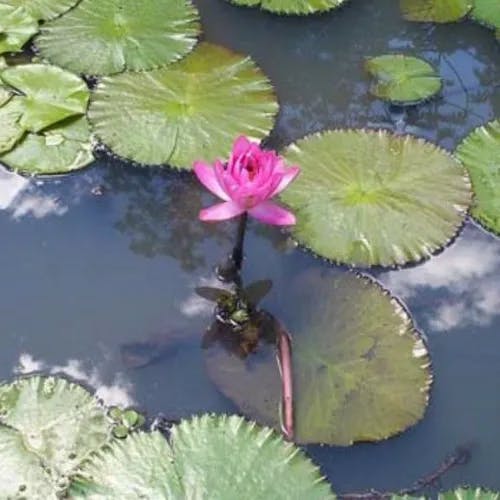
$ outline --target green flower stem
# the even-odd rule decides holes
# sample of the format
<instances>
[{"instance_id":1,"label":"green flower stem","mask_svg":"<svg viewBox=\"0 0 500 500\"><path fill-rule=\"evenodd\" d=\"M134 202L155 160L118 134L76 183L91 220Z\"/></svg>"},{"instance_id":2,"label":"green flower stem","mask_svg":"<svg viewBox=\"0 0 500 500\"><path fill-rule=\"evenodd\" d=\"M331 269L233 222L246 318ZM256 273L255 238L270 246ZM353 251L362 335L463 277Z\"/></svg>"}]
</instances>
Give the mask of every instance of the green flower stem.
<instances>
[{"instance_id":1,"label":"green flower stem","mask_svg":"<svg viewBox=\"0 0 500 500\"><path fill-rule=\"evenodd\" d=\"M231 258L238 273L241 271L242 263L244 254L243 253L245 236L247 225L248 218L248 214L246 212L240 216L239 221L236 244L233 250L232 256Z\"/></svg>"}]
</instances>

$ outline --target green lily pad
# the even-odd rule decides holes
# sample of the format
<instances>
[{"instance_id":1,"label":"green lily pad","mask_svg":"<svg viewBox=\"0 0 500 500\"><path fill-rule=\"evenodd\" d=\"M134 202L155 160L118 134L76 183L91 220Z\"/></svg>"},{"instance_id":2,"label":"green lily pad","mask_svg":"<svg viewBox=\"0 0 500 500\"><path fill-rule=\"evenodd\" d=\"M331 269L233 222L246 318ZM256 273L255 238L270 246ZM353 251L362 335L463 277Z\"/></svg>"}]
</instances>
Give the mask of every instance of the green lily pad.
<instances>
[{"instance_id":1,"label":"green lily pad","mask_svg":"<svg viewBox=\"0 0 500 500\"><path fill-rule=\"evenodd\" d=\"M284 154L287 162L302 166L301 176L282 194L282 198L296 213L297 223L293 230L294 237L301 243L327 259L357 266L394 266L422 260L445 246L454 237L464 221L471 196L468 176L460 164L442 149L421 139L410 136L401 136L382 131L352 130L337 130L306 137L288 148Z\"/></svg>"},{"instance_id":2,"label":"green lily pad","mask_svg":"<svg viewBox=\"0 0 500 500\"><path fill-rule=\"evenodd\" d=\"M58 67L42 64L27 64L7 68L0 73L1 80L24 94L22 101L24 109L21 124L26 130L37 132L66 118L76 115L85 114L89 97L89 92L85 83L81 78Z\"/></svg>"},{"instance_id":3,"label":"green lily pad","mask_svg":"<svg viewBox=\"0 0 500 500\"><path fill-rule=\"evenodd\" d=\"M150 0L146 2L138 2L134 0L82 0L72 11L60 18L44 25L36 43L43 57L56 64L78 73L98 75L107 75L128 70L145 70L164 66L184 56L193 49L199 31L198 12L188 0Z\"/></svg>"},{"instance_id":4,"label":"green lily pad","mask_svg":"<svg viewBox=\"0 0 500 500\"><path fill-rule=\"evenodd\" d=\"M500 2L493 0L475 0L473 8L471 12L471 18L475 21L488 27L496 30L497 39L499 38L500 28Z\"/></svg>"},{"instance_id":5,"label":"green lily pad","mask_svg":"<svg viewBox=\"0 0 500 500\"><path fill-rule=\"evenodd\" d=\"M335 498L319 471L301 451L267 428L261 428L236 416L212 416L204 415L182 423L171 430L170 445L158 431L148 434L140 432L132 434L123 441L114 443L83 465L70 491L72 498L112 499L135 498L167 499L178 498L215 498L222 500L272 499L277 500L326 500Z\"/></svg>"},{"instance_id":6,"label":"green lily pad","mask_svg":"<svg viewBox=\"0 0 500 500\"><path fill-rule=\"evenodd\" d=\"M475 130L462 141L455 153L465 166L471 178L473 191L475 196L471 212L472 216L485 227L496 234L500 234L500 120L495 120Z\"/></svg>"},{"instance_id":7,"label":"green lily pad","mask_svg":"<svg viewBox=\"0 0 500 500\"><path fill-rule=\"evenodd\" d=\"M19 124L22 114L22 108L19 102L18 98L14 98L0 107L0 153L6 152L12 149L14 146L25 133L24 129Z\"/></svg>"},{"instance_id":8,"label":"green lily pad","mask_svg":"<svg viewBox=\"0 0 500 500\"><path fill-rule=\"evenodd\" d=\"M458 488L458 489L445 492L438 495L438 500L500 500L500 493L487 490L480 488Z\"/></svg>"},{"instance_id":9,"label":"green lily pad","mask_svg":"<svg viewBox=\"0 0 500 500\"><path fill-rule=\"evenodd\" d=\"M38 32L38 22L28 14L23 7L14 7L0 2L0 53L13 52L19 51L33 35Z\"/></svg>"},{"instance_id":10,"label":"green lily pad","mask_svg":"<svg viewBox=\"0 0 500 500\"><path fill-rule=\"evenodd\" d=\"M15 489L20 497L33 498L55 498L54 491L62 489L68 484L68 478L79 464L111 439L111 427L100 403L82 387L59 378L34 376L0 386L0 433L0 464L5 465L0 467L0 498L11 498L11 490ZM28 492L37 492L30 496ZM21 485L25 486L26 490L21 489Z\"/></svg>"},{"instance_id":11,"label":"green lily pad","mask_svg":"<svg viewBox=\"0 0 500 500\"><path fill-rule=\"evenodd\" d=\"M238 6L251 7L259 7L264 10L277 14L282 14L305 15L332 10L340 6L346 2L346 0L230 0L230 2Z\"/></svg>"},{"instance_id":12,"label":"green lily pad","mask_svg":"<svg viewBox=\"0 0 500 500\"><path fill-rule=\"evenodd\" d=\"M427 405L431 380L429 355L423 341L402 305L373 280L348 272L336 271L326 274L310 271L292 281L284 290L282 304L300 304L297 308L283 307L283 320L292 337L293 386L296 441L302 443L324 443L338 445L348 445L358 441L375 441L387 438L404 430L421 419ZM243 359L231 350L224 349L215 344L205 349L206 363L209 375L223 393L235 402L244 413L253 419L279 429L281 392L279 376L275 361L275 348L273 344L261 343L256 354Z\"/></svg>"},{"instance_id":13,"label":"green lily pad","mask_svg":"<svg viewBox=\"0 0 500 500\"><path fill-rule=\"evenodd\" d=\"M42 498L48 500L57 500L57 493L61 491L48 471L44 470L42 463L38 456L29 449L24 441L22 434L15 430L0 424L0 496L7 499L22 498Z\"/></svg>"},{"instance_id":14,"label":"green lily pad","mask_svg":"<svg viewBox=\"0 0 500 500\"><path fill-rule=\"evenodd\" d=\"M472 0L400 0L400 7L404 18L410 21L444 23L457 21L465 17L472 7L473 3Z\"/></svg>"},{"instance_id":15,"label":"green lily pad","mask_svg":"<svg viewBox=\"0 0 500 500\"><path fill-rule=\"evenodd\" d=\"M77 4L79 0L2 0L2 3L12 6L17 7L21 6L34 18L38 20L48 20L56 17L62 14Z\"/></svg>"},{"instance_id":16,"label":"green lily pad","mask_svg":"<svg viewBox=\"0 0 500 500\"><path fill-rule=\"evenodd\" d=\"M0 85L0 107L1 107L11 99L13 95L6 87Z\"/></svg>"},{"instance_id":17,"label":"green lily pad","mask_svg":"<svg viewBox=\"0 0 500 500\"><path fill-rule=\"evenodd\" d=\"M93 153L93 146L87 121L85 117L71 118L52 127L39 134L28 133L13 149L6 153L0 155L0 161L12 169L27 174L56 174L65 173L85 167L94 160Z\"/></svg>"},{"instance_id":18,"label":"green lily pad","mask_svg":"<svg viewBox=\"0 0 500 500\"><path fill-rule=\"evenodd\" d=\"M413 104L429 98L437 93L441 88L441 79L430 64L419 58L402 55L383 55L366 60L365 69L377 80L371 87L372 94L379 98L400 104Z\"/></svg>"},{"instance_id":19,"label":"green lily pad","mask_svg":"<svg viewBox=\"0 0 500 500\"><path fill-rule=\"evenodd\" d=\"M130 73L104 78L93 95L89 111L89 117L97 136L118 155L142 164L168 164L175 167L190 168L195 160L203 159L208 161L228 155L235 137L241 134L256 138L263 138L271 129L278 106L269 81L248 57L237 55L221 47L202 42L186 59L168 67L150 72Z\"/></svg>"}]
</instances>

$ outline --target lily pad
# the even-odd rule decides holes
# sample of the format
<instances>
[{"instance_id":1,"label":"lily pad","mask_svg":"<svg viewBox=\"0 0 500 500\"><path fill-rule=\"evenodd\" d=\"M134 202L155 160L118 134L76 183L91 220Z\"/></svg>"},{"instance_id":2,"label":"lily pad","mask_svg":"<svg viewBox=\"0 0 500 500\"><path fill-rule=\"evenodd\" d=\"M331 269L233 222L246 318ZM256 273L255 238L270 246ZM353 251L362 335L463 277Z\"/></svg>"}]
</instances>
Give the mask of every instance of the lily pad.
<instances>
[{"instance_id":1,"label":"lily pad","mask_svg":"<svg viewBox=\"0 0 500 500\"><path fill-rule=\"evenodd\" d=\"M431 380L429 356L425 344L402 305L373 280L347 272L337 271L321 274L317 271L310 271L294 279L284 290L282 318L292 337L292 356L295 415L295 439L301 443L323 443L348 446L354 442L380 440L401 432L421 419L427 405ZM205 350L208 373L222 392L236 403L249 417L278 429L280 428L280 382L274 358L275 345L262 343L256 353L243 359L232 351L213 345ZM292 303L300 306L291 308L286 305Z\"/></svg>"},{"instance_id":2,"label":"lily pad","mask_svg":"<svg viewBox=\"0 0 500 500\"><path fill-rule=\"evenodd\" d=\"M332 10L340 6L346 2L346 0L230 0L230 2L238 6L253 7L259 7L264 10L277 14L282 14L305 15Z\"/></svg>"},{"instance_id":3,"label":"lily pad","mask_svg":"<svg viewBox=\"0 0 500 500\"><path fill-rule=\"evenodd\" d=\"M293 230L294 237L301 243L327 259L357 266L393 266L419 261L430 256L451 241L463 223L471 198L469 178L461 165L442 149L421 139L410 136L401 136L382 131L352 130L337 130L309 136L289 147L284 154L287 161L302 166L301 176L283 193L282 199L296 212L297 223Z\"/></svg>"},{"instance_id":4,"label":"lily pad","mask_svg":"<svg viewBox=\"0 0 500 500\"><path fill-rule=\"evenodd\" d=\"M496 34L497 38L500 38L500 2L493 0L475 0L473 9L471 13L471 18L475 21L488 27L496 30Z\"/></svg>"},{"instance_id":5,"label":"lily pad","mask_svg":"<svg viewBox=\"0 0 500 500\"><path fill-rule=\"evenodd\" d=\"M12 52L19 51L32 36L38 32L38 22L28 14L22 6L16 7L2 3L0 3L0 53Z\"/></svg>"},{"instance_id":6,"label":"lily pad","mask_svg":"<svg viewBox=\"0 0 500 500\"><path fill-rule=\"evenodd\" d=\"M56 174L65 173L85 167L94 160L93 153L93 146L87 121L85 117L71 118L46 130L41 134L28 133L11 151L0 155L0 161L12 169L27 174Z\"/></svg>"},{"instance_id":7,"label":"lily pad","mask_svg":"<svg viewBox=\"0 0 500 500\"><path fill-rule=\"evenodd\" d=\"M468 171L471 178L473 190L475 197L471 212L472 216L485 227L496 234L500 234L500 120L496 120L474 130L470 135L466 137L456 150L456 155L463 163Z\"/></svg>"},{"instance_id":8,"label":"lily pad","mask_svg":"<svg viewBox=\"0 0 500 500\"><path fill-rule=\"evenodd\" d=\"M261 139L270 131L278 106L269 81L249 57L240 56L220 47L203 42L185 59L169 67L149 72L130 73L104 78L93 95L89 112L90 121L98 137L118 155L142 164L168 164L175 167L190 168L195 160L202 158L208 161L228 155L235 136L244 135Z\"/></svg>"},{"instance_id":9,"label":"lily pad","mask_svg":"<svg viewBox=\"0 0 500 500\"><path fill-rule=\"evenodd\" d=\"M72 11L60 18L44 25L36 43L43 57L56 64L78 73L98 75L106 75L121 72L125 70L144 70L166 65L186 55L194 47L199 30L198 12L188 0L150 0L146 2L137 2L137 0L82 0Z\"/></svg>"},{"instance_id":10,"label":"lily pad","mask_svg":"<svg viewBox=\"0 0 500 500\"><path fill-rule=\"evenodd\" d=\"M474 1L470 0L400 0L400 7L404 18L410 21L444 23L457 21L465 17L472 7Z\"/></svg>"},{"instance_id":11,"label":"lily pad","mask_svg":"<svg viewBox=\"0 0 500 500\"><path fill-rule=\"evenodd\" d=\"M500 500L500 493L487 490L480 488L458 488L458 489L445 492L446 493L439 493L438 500Z\"/></svg>"},{"instance_id":12,"label":"lily pad","mask_svg":"<svg viewBox=\"0 0 500 500\"><path fill-rule=\"evenodd\" d=\"M442 84L441 79L430 64L419 58L402 55L383 55L366 60L365 68L377 81L372 85L371 92L377 97L398 104L413 104L429 98L440 90Z\"/></svg>"},{"instance_id":13,"label":"lily pad","mask_svg":"<svg viewBox=\"0 0 500 500\"><path fill-rule=\"evenodd\" d=\"M131 435L124 441L116 442L84 464L70 491L72 498L117 499L136 497L156 499L189 498L216 498L220 500L248 500L257 498L279 500L326 500L335 498L319 471L301 451L267 428L261 428L236 416L212 416L204 415L182 423L171 430L170 445L158 431L148 434L140 432Z\"/></svg>"},{"instance_id":14,"label":"lily pad","mask_svg":"<svg viewBox=\"0 0 500 500\"><path fill-rule=\"evenodd\" d=\"M0 496L7 499L22 498L42 498L48 500L57 500L57 493L61 491L48 471L42 467L43 463L36 454L29 449L24 441L22 434L15 430L0 424Z\"/></svg>"},{"instance_id":15,"label":"lily pad","mask_svg":"<svg viewBox=\"0 0 500 500\"><path fill-rule=\"evenodd\" d=\"M12 6L17 7L21 6L34 18L38 20L48 20L56 17L62 14L77 4L79 0L2 0L2 3Z\"/></svg>"},{"instance_id":16,"label":"lily pad","mask_svg":"<svg viewBox=\"0 0 500 500\"><path fill-rule=\"evenodd\" d=\"M8 89L3 86L0 85L0 107L4 105L6 103L11 99L13 95Z\"/></svg>"},{"instance_id":17,"label":"lily pad","mask_svg":"<svg viewBox=\"0 0 500 500\"><path fill-rule=\"evenodd\" d=\"M54 492L68 484L68 477L80 463L102 446L110 441L111 427L99 402L83 388L60 378L33 376L0 386L0 438L0 497L9 499L13 487L19 496L30 498L55 498ZM36 491L34 495L27 494Z\"/></svg>"},{"instance_id":18,"label":"lily pad","mask_svg":"<svg viewBox=\"0 0 500 500\"><path fill-rule=\"evenodd\" d=\"M89 92L85 83L81 78L58 67L44 64L27 64L7 68L0 73L1 80L24 94L22 98L23 114L20 124L27 130L37 132L70 116L85 114L89 97Z\"/></svg>"},{"instance_id":19,"label":"lily pad","mask_svg":"<svg viewBox=\"0 0 500 500\"><path fill-rule=\"evenodd\" d=\"M0 107L0 153L6 152L12 149L13 147L25 133L24 129L19 124L22 114L22 108L17 98L14 98Z\"/></svg>"}]
</instances>

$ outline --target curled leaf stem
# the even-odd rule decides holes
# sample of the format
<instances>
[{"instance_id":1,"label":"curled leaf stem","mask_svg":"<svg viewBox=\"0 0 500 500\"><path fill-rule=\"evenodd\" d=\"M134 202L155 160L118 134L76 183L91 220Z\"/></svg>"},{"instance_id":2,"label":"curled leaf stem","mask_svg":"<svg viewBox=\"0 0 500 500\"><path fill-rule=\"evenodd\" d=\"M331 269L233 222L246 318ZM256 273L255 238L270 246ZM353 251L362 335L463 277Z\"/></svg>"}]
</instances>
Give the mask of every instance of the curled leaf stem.
<instances>
[{"instance_id":1,"label":"curled leaf stem","mask_svg":"<svg viewBox=\"0 0 500 500\"><path fill-rule=\"evenodd\" d=\"M293 440L294 436L294 420L293 397L293 381L292 372L291 349L291 340L287 331L280 325L278 329L278 364L280 371L282 383L282 407L283 423L282 421L283 432L288 440Z\"/></svg>"}]
</instances>

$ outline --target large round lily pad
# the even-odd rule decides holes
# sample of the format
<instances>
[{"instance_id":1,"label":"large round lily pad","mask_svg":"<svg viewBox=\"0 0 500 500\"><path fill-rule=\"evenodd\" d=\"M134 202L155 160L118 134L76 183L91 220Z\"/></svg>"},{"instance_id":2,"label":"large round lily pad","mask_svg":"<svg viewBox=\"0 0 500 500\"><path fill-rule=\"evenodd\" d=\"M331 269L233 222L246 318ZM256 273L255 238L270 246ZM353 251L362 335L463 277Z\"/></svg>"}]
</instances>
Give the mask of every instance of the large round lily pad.
<instances>
[{"instance_id":1,"label":"large round lily pad","mask_svg":"<svg viewBox=\"0 0 500 500\"><path fill-rule=\"evenodd\" d=\"M282 298L284 322L292 337L292 356L295 415L295 439L301 443L323 443L339 445L349 445L357 441L374 441L386 438L404 430L421 419L427 404L431 380L429 355L423 341L402 305L372 280L352 273L339 271L322 274L318 271L310 271L292 281L284 290ZM210 376L224 394L230 398L250 417L280 429L280 381L274 358L275 346L262 342L257 353L243 359L232 351L220 347L215 343L205 350L207 368ZM266 398L260 393L264 387Z\"/></svg>"},{"instance_id":2,"label":"large round lily pad","mask_svg":"<svg viewBox=\"0 0 500 500\"><path fill-rule=\"evenodd\" d=\"M473 217L488 229L500 235L500 120L496 120L474 130L457 148L456 155L463 163L469 172L475 197L471 212Z\"/></svg>"},{"instance_id":3,"label":"large round lily pad","mask_svg":"<svg viewBox=\"0 0 500 500\"><path fill-rule=\"evenodd\" d=\"M284 154L287 161L302 167L301 175L283 194L282 198L295 212L298 221L292 232L297 240L318 254L329 259L357 266L381 265L386 266L400 265L421 260L442 248L456 235L464 220L470 200L470 188L468 176L462 166L442 149L421 139L410 136L399 136L384 131L338 130L306 137L289 147Z\"/></svg>"},{"instance_id":4,"label":"large round lily pad","mask_svg":"<svg viewBox=\"0 0 500 500\"><path fill-rule=\"evenodd\" d=\"M145 3L134 0L82 0L72 11L58 19L44 25L36 43L42 55L50 61L63 67L79 73L102 75L117 73L126 70L144 70L166 65L184 56L193 48L199 31L198 12L188 0L149 0Z\"/></svg>"},{"instance_id":5,"label":"large round lily pad","mask_svg":"<svg viewBox=\"0 0 500 500\"><path fill-rule=\"evenodd\" d=\"M26 130L37 132L66 118L76 115L85 114L89 97L89 91L84 81L79 77L58 67L44 64L28 64L10 67L0 72L0 79L5 83L23 94L19 102L22 103L23 113L20 122L21 126Z\"/></svg>"},{"instance_id":6,"label":"large round lily pad","mask_svg":"<svg viewBox=\"0 0 500 500\"><path fill-rule=\"evenodd\" d=\"M255 499L292 500L326 500L335 498L319 471L301 451L267 428L261 428L236 416L205 416L182 422L173 428L169 444L160 433L135 433L122 442L116 442L84 464L70 492L73 499L84 498L100 499L149 498L157 500L179 498L212 498L220 500L251 500Z\"/></svg>"},{"instance_id":7,"label":"large round lily pad","mask_svg":"<svg viewBox=\"0 0 500 500\"><path fill-rule=\"evenodd\" d=\"M4 154L0 154L0 162L14 170L27 174L58 174L65 173L85 167L94 160L93 151L93 145L88 123L85 117L76 117L67 119L45 130L40 134L28 133L18 142L14 148Z\"/></svg>"},{"instance_id":8,"label":"large round lily pad","mask_svg":"<svg viewBox=\"0 0 500 500\"><path fill-rule=\"evenodd\" d=\"M13 489L28 498L55 498L54 491L63 489L70 475L81 462L111 439L111 426L100 403L83 388L60 378L34 376L0 386L0 434L0 497L9 499Z\"/></svg>"},{"instance_id":9,"label":"large round lily pad","mask_svg":"<svg viewBox=\"0 0 500 500\"><path fill-rule=\"evenodd\" d=\"M438 500L500 500L500 493L480 488L457 488L457 489L448 491L443 493L439 493Z\"/></svg>"},{"instance_id":10,"label":"large round lily pad","mask_svg":"<svg viewBox=\"0 0 500 500\"><path fill-rule=\"evenodd\" d=\"M328 11L336 8L346 2L346 0L230 0L230 2L236 5L248 7L259 7L262 9L273 13L280 14L307 15L315 13Z\"/></svg>"},{"instance_id":11,"label":"large round lily pad","mask_svg":"<svg viewBox=\"0 0 500 500\"><path fill-rule=\"evenodd\" d=\"M89 112L90 120L98 137L118 155L143 164L168 164L175 167L190 168L195 160L203 159L209 161L219 157L226 157L236 136L240 134L262 139L270 130L278 107L269 81L248 57L237 55L221 47L202 42L191 54L181 61L166 68L143 73L127 73L103 79L92 98Z\"/></svg>"},{"instance_id":12,"label":"large round lily pad","mask_svg":"<svg viewBox=\"0 0 500 500\"><path fill-rule=\"evenodd\" d=\"M419 58L402 55L392 55L388 54L372 58L366 61L365 68L376 80L371 87L371 92L377 97L399 104L413 104L429 98L439 91L441 87L441 79L430 64Z\"/></svg>"},{"instance_id":13,"label":"large round lily pad","mask_svg":"<svg viewBox=\"0 0 500 500\"><path fill-rule=\"evenodd\" d=\"M404 18L411 21L444 23L457 21L465 17L470 10L473 4L473 0L400 0L400 7Z\"/></svg>"},{"instance_id":14,"label":"large round lily pad","mask_svg":"<svg viewBox=\"0 0 500 500\"><path fill-rule=\"evenodd\" d=\"M38 22L34 18L30 16L22 6L17 7L0 2L0 53L12 52L19 51L32 36L38 32Z\"/></svg>"},{"instance_id":15,"label":"large round lily pad","mask_svg":"<svg viewBox=\"0 0 500 500\"><path fill-rule=\"evenodd\" d=\"M21 6L33 17L38 20L48 20L57 17L76 5L79 0L2 0L2 3L5 4L17 7Z\"/></svg>"}]
</instances>

